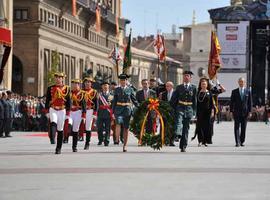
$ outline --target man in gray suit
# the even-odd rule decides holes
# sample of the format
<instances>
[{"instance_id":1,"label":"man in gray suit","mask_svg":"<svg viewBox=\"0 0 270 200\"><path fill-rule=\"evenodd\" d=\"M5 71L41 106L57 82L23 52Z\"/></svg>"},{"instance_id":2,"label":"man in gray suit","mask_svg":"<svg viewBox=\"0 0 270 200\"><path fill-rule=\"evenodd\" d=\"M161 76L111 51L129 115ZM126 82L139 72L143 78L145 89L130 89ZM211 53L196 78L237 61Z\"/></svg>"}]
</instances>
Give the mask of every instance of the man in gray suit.
<instances>
[{"instance_id":1,"label":"man in gray suit","mask_svg":"<svg viewBox=\"0 0 270 200\"><path fill-rule=\"evenodd\" d=\"M149 98L156 98L157 96L156 92L153 90L149 88L149 83L147 79L143 79L141 82L142 86L142 90L137 91L136 96L136 100L137 98L138 103L140 103L140 104Z\"/></svg>"}]
</instances>

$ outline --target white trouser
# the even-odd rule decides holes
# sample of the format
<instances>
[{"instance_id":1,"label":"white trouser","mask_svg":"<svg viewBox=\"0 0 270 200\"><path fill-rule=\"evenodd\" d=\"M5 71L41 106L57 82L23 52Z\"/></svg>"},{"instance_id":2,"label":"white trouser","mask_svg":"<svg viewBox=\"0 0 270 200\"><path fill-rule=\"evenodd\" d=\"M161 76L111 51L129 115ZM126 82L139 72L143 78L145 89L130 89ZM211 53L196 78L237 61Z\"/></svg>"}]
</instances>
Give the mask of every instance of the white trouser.
<instances>
[{"instance_id":1,"label":"white trouser","mask_svg":"<svg viewBox=\"0 0 270 200\"><path fill-rule=\"evenodd\" d=\"M65 118L66 114L66 110L65 109L61 110L56 110L52 108L50 108L49 111L50 122L52 123L53 122L57 124L57 131L63 131L64 127Z\"/></svg>"},{"instance_id":2,"label":"white trouser","mask_svg":"<svg viewBox=\"0 0 270 200\"><path fill-rule=\"evenodd\" d=\"M82 117L82 111L80 110L76 111L71 111L71 117L73 125L72 126L72 131L74 132L78 132L79 130L80 125L82 120L81 115Z\"/></svg>"},{"instance_id":3,"label":"white trouser","mask_svg":"<svg viewBox=\"0 0 270 200\"><path fill-rule=\"evenodd\" d=\"M93 118L93 109L89 109L91 110L87 110L86 113L86 118L85 127L86 131L91 131L92 124Z\"/></svg>"}]
</instances>

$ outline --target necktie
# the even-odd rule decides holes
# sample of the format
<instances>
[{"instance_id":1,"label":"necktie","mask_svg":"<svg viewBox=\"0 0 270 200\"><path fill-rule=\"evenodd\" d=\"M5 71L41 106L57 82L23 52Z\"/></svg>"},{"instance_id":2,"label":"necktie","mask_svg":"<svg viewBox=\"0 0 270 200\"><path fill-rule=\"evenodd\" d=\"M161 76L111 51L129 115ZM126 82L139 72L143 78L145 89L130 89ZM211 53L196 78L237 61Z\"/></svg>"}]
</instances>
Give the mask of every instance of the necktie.
<instances>
[{"instance_id":1,"label":"necktie","mask_svg":"<svg viewBox=\"0 0 270 200\"><path fill-rule=\"evenodd\" d=\"M144 99L147 99L147 90L144 90Z\"/></svg>"},{"instance_id":2,"label":"necktie","mask_svg":"<svg viewBox=\"0 0 270 200\"><path fill-rule=\"evenodd\" d=\"M185 84L185 89L188 89L188 84Z\"/></svg>"}]
</instances>

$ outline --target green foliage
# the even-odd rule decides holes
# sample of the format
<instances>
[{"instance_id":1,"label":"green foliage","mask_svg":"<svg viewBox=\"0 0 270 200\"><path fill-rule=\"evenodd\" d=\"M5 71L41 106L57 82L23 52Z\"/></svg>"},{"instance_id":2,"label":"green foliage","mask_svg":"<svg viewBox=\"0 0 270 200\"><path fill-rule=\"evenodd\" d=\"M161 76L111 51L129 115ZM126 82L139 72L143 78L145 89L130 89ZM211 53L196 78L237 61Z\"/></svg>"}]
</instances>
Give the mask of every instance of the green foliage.
<instances>
[{"instance_id":1,"label":"green foliage","mask_svg":"<svg viewBox=\"0 0 270 200\"><path fill-rule=\"evenodd\" d=\"M169 145L170 144L170 140L173 136L174 126L174 112L169 103L164 101L160 101L158 109L162 116L164 121L165 127L165 145ZM147 107L149 103L149 99L141 104L135 112L133 118L131 122L130 129L133 133L139 140L140 137L140 133L142 124L145 116L147 112ZM162 147L161 134L157 135L155 135L152 133L145 133L142 139L142 146L149 146L155 150L160 150Z\"/></svg>"},{"instance_id":2,"label":"green foliage","mask_svg":"<svg viewBox=\"0 0 270 200\"><path fill-rule=\"evenodd\" d=\"M48 71L47 76L47 85L50 86L54 84L54 73L58 71L60 60L59 52L56 50L52 52L52 57L51 70Z\"/></svg>"}]
</instances>

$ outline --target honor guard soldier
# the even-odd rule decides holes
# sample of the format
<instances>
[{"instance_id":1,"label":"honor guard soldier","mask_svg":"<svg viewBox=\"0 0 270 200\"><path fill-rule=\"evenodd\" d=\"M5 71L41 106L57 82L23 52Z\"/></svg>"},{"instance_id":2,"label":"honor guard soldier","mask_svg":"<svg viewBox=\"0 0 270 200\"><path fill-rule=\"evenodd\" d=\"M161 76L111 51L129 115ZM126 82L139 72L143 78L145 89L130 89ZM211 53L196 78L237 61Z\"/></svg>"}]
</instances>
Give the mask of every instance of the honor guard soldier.
<instances>
[{"instance_id":1,"label":"honor guard soldier","mask_svg":"<svg viewBox=\"0 0 270 200\"><path fill-rule=\"evenodd\" d=\"M104 82L101 84L102 90L103 91L99 93L98 98L97 118L98 138L99 142L98 145L101 145L104 140L104 146L108 146L110 141L111 121L113 117L113 113L112 110L111 105L113 98L113 97L110 93L109 88L109 84L108 82ZM105 130L105 135L103 135L103 133Z\"/></svg>"},{"instance_id":2,"label":"honor guard soldier","mask_svg":"<svg viewBox=\"0 0 270 200\"><path fill-rule=\"evenodd\" d=\"M87 150L89 149L90 142L91 136L92 120L93 122L94 110L96 109L97 105L97 92L96 90L92 88L92 83L95 81L91 78L89 77L85 77L83 82L84 86L84 96L86 104L86 120L85 124L86 136L86 140L84 149Z\"/></svg>"},{"instance_id":3,"label":"honor guard soldier","mask_svg":"<svg viewBox=\"0 0 270 200\"><path fill-rule=\"evenodd\" d=\"M61 150L63 141L63 131L66 115L69 116L70 112L70 88L66 85L63 84L63 80L65 76L65 74L61 72L57 72L54 74L55 80L55 85L50 86L47 91L45 108L49 112L50 124L50 139L52 144L56 143L54 142L56 131L57 129L57 142L55 154L61 154Z\"/></svg>"},{"instance_id":4,"label":"honor guard soldier","mask_svg":"<svg viewBox=\"0 0 270 200\"><path fill-rule=\"evenodd\" d=\"M128 139L129 124L132 113L132 102L137 108L138 104L138 103L135 96L134 91L132 88L127 86L127 80L129 76L125 74L122 74L117 77L120 79L120 86L115 89L113 104L113 112L115 117L116 127L116 139L118 144L119 142L119 137L121 129L121 125L123 125L124 129L124 141L123 152L127 151L126 147Z\"/></svg>"},{"instance_id":5,"label":"honor guard soldier","mask_svg":"<svg viewBox=\"0 0 270 200\"><path fill-rule=\"evenodd\" d=\"M85 123L86 113L86 105L84 97L84 92L85 91L81 90L80 86L82 82L80 79L74 79L70 82L72 83L71 98L71 118L73 123L72 126L72 131L73 139L72 148L73 152L77 152L78 134L79 129L81 122Z\"/></svg>"},{"instance_id":6,"label":"honor guard soldier","mask_svg":"<svg viewBox=\"0 0 270 200\"><path fill-rule=\"evenodd\" d=\"M197 95L197 91L196 86L191 84L190 82L193 74L191 71L185 71L183 74L183 79L184 83L177 86L176 90L175 90L171 99L170 103L175 110L176 120L176 134L174 135L180 136L180 144L179 146L181 150L181 152L186 152L186 149L188 141L188 135L190 122L191 120L195 115L196 108L197 104L197 99L196 101Z\"/></svg>"}]
</instances>

